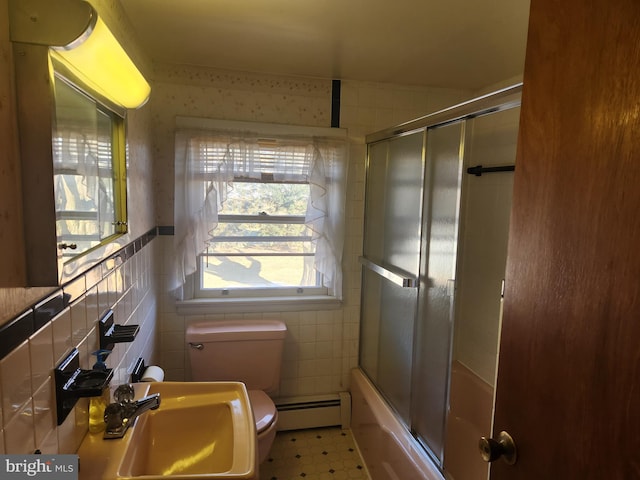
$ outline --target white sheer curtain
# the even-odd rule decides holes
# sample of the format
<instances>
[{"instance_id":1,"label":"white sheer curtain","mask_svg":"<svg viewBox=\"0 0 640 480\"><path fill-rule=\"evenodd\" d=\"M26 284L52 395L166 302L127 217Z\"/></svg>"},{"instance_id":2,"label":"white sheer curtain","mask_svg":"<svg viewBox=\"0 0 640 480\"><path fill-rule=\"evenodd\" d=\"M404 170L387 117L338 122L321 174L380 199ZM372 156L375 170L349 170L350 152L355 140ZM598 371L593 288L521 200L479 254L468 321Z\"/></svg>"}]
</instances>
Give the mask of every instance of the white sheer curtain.
<instances>
[{"instance_id":1,"label":"white sheer curtain","mask_svg":"<svg viewBox=\"0 0 640 480\"><path fill-rule=\"evenodd\" d=\"M183 290L187 277L196 271L198 255L204 251L218 222L218 215L234 177L257 178L272 174L275 181L307 181L310 185L310 194L304 223L311 229L316 249L314 264L331 296L342 299L342 271L341 267L344 239L345 199L347 172L347 145L344 139L291 136L266 139L252 132L235 133L190 129L178 129L175 140L176 170L175 199L175 260L172 286L178 298L185 299L191 296Z\"/></svg>"}]
</instances>

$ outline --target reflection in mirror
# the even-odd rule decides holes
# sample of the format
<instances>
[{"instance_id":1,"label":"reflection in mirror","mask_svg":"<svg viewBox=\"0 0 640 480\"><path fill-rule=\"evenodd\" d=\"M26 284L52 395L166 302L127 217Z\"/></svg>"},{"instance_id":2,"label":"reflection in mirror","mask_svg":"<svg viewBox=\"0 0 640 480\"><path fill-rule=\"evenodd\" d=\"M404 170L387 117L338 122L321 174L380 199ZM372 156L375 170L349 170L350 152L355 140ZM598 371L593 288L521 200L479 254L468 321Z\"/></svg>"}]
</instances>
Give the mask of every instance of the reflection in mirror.
<instances>
[{"instance_id":1,"label":"reflection in mirror","mask_svg":"<svg viewBox=\"0 0 640 480\"><path fill-rule=\"evenodd\" d=\"M56 221L56 231L58 239L58 252L64 262L97 246L114 235L124 232L125 221L120 198L119 171L121 167L118 161L118 132L122 119L76 89L57 75L55 81L55 122L53 140L54 181Z\"/></svg>"}]
</instances>

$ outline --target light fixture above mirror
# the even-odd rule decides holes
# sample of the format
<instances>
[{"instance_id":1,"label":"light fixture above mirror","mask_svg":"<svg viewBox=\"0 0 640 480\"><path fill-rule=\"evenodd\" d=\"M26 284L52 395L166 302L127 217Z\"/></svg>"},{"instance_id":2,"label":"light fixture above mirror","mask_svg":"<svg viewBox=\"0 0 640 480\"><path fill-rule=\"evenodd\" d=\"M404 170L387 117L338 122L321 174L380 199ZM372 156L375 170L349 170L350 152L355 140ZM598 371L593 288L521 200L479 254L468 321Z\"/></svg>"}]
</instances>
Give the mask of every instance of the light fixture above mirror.
<instances>
[{"instance_id":1,"label":"light fixture above mirror","mask_svg":"<svg viewBox=\"0 0 640 480\"><path fill-rule=\"evenodd\" d=\"M10 18L11 40L15 42L48 46L52 57L99 96L122 108L134 109L144 105L150 95L150 87L148 83L95 10L90 4L82 0L10 0Z\"/></svg>"}]
</instances>

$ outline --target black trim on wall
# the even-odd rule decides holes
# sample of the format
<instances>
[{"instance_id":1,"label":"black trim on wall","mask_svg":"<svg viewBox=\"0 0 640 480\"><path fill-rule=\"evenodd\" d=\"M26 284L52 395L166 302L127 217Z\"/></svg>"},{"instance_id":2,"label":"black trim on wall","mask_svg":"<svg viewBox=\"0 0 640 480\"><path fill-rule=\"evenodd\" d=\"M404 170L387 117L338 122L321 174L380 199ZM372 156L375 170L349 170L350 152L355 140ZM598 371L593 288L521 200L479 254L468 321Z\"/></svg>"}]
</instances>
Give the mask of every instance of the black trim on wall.
<instances>
[{"instance_id":1,"label":"black trim on wall","mask_svg":"<svg viewBox=\"0 0 640 480\"><path fill-rule=\"evenodd\" d=\"M341 80L332 80L331 103L331 128L339 128L340 120L340 111L341 89Z\"/></svg>"},{"instance_id":2,"label":"black trim on wall","mask_svg":"<svg viewBox=\"0 0 640 480\"><path fill-rule=\"evenodd\" d=\"M33 321L34 328L32 333L36 332L48 323L62 311L67 306L68 302L65 302L65 298L63 290L59 290L36 304L33 308L34 316L34 323Z\"/></svg>"},{"instance_id":3,"label":"black trim on wall","mask_svg":"<svg viewBox=\"0 0 640 480\"><path fill-rule=\"evenodd\" d=\"M175 227L172 225L168 226L158 226L158 235L167 235L171 236L174 235L175 231Z\"/></svg>"},{"instance_id":4,"label":"black trim on wall","mask_svg":"<svg viewBox=\"0 0 640 480\"><path fill-rule=\"evenodd\" d=\"M71 303L83 295L103 278L103 272L107 272L122 264L132 257L158 235L158 227L154 227L88 271L80 275L64 285L58 290L46 296L0 327L0 360L5 357L23 342L47 324Z\"/></svg>"},{"instance_id":5,"label":"black trim on wall","mask_svg":"<svg viewBox=\"0 0 640 480\"><path fill-rule=\"evenodd\" d=\"M17 347L34 333L34 315L33 310L28 310L7 323L0 328L0 359L6 357L11 351Z\"/></svg>"}]
</instances>

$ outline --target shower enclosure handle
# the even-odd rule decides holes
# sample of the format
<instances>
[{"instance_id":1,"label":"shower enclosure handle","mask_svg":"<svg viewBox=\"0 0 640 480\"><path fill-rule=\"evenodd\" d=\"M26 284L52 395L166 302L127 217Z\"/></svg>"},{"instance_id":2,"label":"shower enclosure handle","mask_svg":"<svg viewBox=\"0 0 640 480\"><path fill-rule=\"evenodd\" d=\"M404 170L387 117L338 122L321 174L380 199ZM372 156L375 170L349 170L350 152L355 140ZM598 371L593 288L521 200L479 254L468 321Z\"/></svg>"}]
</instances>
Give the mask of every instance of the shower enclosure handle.
<instances>
[{"instance_id":1,"label":"shower enclosure handle","mask_svg":"<svg viewBox=\"0 0 640 480\"><path fill-rule=\"evenodd\" d=\"M418 285L418 279L415 277L409 276L405 273L398 271L394 271L388 267L383 267L361 256L359 259L360 264L379 275L397 285L404 288L416 288Z\"/></svg>"}]
</instances>

